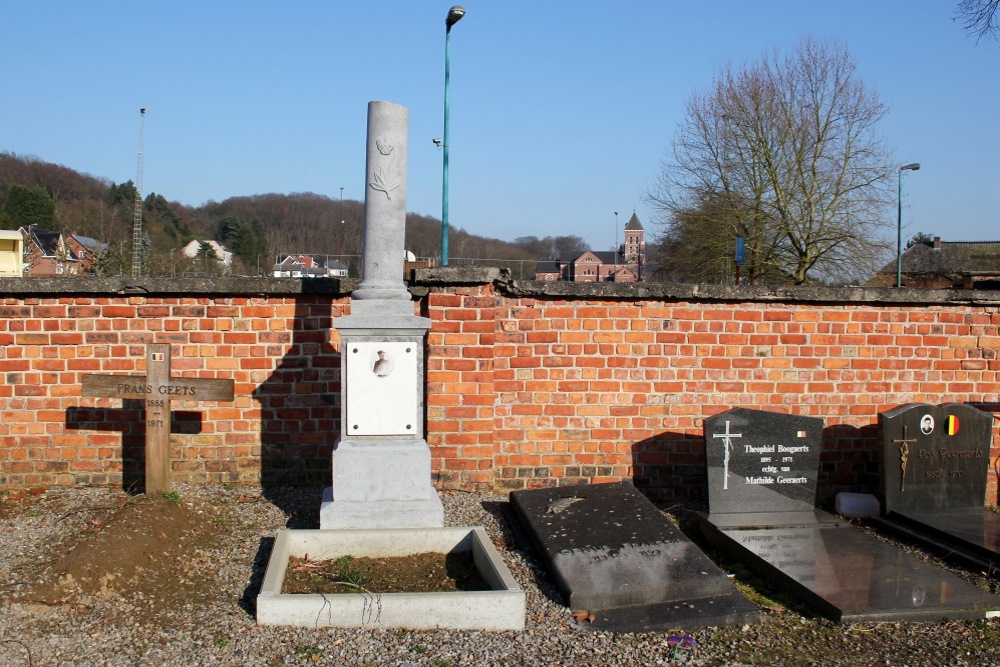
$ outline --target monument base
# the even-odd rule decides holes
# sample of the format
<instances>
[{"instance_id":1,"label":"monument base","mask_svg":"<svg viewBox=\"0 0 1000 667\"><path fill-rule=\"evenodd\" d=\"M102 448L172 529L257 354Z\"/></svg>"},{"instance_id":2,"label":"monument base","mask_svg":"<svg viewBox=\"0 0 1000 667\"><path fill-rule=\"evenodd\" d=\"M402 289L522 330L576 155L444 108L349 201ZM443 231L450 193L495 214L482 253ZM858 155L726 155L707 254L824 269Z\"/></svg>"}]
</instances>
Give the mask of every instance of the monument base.
<instances>
[{"instance_id":1,"label":"monument base","mask_svg":"<svg viewBox=\"0 0 1000 667\"><path fill-rule=\"evenodd\" d=\"M320 529L367 528L375 529L392 528L434 528L444 526L443 506L438 495L422 500L394 501L352 501L334 500L333 487L327 487L324 491L320 512Z\"/></svg>"},{"instance_id":2,"label":"monument base","mask_svg":"<svg viewBox=\"0 0 1000 667\"><path fill-rule=\"evenodd\" d=\"M396 441L373 438L344 438L335 445L333 456L333 486L325 490L320 512L320 529L337 528L402 528L443 526L443 505L431 483L431 458L428 446L424 440Z\"/></svg>"}]
</instances>

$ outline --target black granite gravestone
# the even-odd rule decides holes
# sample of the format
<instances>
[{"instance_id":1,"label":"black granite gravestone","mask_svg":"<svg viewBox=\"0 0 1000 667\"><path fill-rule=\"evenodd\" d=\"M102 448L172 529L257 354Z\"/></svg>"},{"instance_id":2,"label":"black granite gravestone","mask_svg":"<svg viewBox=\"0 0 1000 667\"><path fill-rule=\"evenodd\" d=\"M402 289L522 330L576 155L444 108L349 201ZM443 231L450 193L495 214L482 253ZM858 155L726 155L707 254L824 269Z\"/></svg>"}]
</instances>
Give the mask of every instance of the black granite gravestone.
<instances>
[{"instance_id":1,"label":"black granite gravestone","mask_svg":"<svg viewBox=\"0 0 1000 667\"><path fill-rule=\"evenodd\" d=\"M756 570L761 576L798 596L816 612L837 622L869 620L936 620L942 618L984 618L991 610L1000 609L1000 599L937 567L850 526L847 522L814 507L823 420L746 409L734 409L704 420L709 486L709 514L700 517L707 538Z\"/></svg>"},{"instance_id":2,"label":"black granite gravestone","mask_svg":"<svg viewBox=\"0 0 1000 667\"><path fill-rule=\"evenodd\" d=\"M824 514L815 512L814 503L816 493L823 424L822 419L740 408L736 408L705 420L706 461L708 466L709 508L715 525L760 525L760 513L766 512L770 520L782 523L821 520Z\"/></svg>"},{"instance_id":3,"label":"black granite gravestone","mask_svg":"<svg viewBox=\"0 0 1000 667\"><path fill-rule=\"evenodd\" d=\"M880 419L884 457L882 494L884 498L885 516L871 520L878 526L901 533L948 554L953 554L991 570L1000 569L1000 516L984 508L991 441L993 416L971 406L962 404L909 404L881 414Z\"/></svg>"},{"instance_id":4,"label":"black granite gravestone","mask_svg":"<svg viewBox=\"0 0 1000 667\"><path fill-rule=\"evenodd\" d=\"M680 627L728 625L759 621L759 610L736 591L727 576L649 501L628 482L518 491L509 494L514 517L574 611L588 611L594 620L586 624L590 629L629 632L664 630Z\"/></svg>"}]
</instances>

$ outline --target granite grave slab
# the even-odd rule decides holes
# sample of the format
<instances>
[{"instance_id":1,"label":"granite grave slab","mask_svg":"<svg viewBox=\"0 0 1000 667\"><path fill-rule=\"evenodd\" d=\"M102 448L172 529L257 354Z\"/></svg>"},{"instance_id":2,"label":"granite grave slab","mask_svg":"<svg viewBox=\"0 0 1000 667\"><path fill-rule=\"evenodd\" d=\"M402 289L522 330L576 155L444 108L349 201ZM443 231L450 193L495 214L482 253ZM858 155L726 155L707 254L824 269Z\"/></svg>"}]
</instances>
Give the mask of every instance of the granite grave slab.
<instances>
[{"instance_id":1,"label":"granite grave slab","mask_svg":"<svg viewBox=\"0 0 1000 667\"><path fill-rule=\"evenodd\" d=\"M814 507L823 423L821 419L737 408L704 420L704 431L709 487L709 514L699 516L707 539L757 571L761 576L800 598L811 610L836 622L897 620L980 619L1000 610L1000 598L978 588L943 569L927 563L850 525L844 520Z\"/></svg>"},{"instance_id":2,"label":"granite grave slab","mask_svg":"<svg viewBox=\"0 0 1000 667\"><path fill-rule=\"evenodd\" d=\"M737 527L760 525L760 514L765 511L770 522L778 524L807 523L837 521L835 517L816 510L814 503L816 495L823 424L822 419L741 408L736 408L705 420L706 461L709 490L709 510L716 525Z\"/></svg>"},{"instance_id":3,"label":"granite grave slab","mask_svg":"<svg viewBox=\"0 0 1000 667\"><path fill-rule=\"evenodd\" d=\"M556 582L572 611L589 611L595 620L586 626L595 630L634 632L672 629L678 627L732 625L759 621L759 610L736 590L726 575L648 500L628 482L607 484L583 485L511 492L510 501L515 521Z\"/></svg>"},{"instance_id":4,"label":"granite grave slab","mask_svg":"<svg viewBox=\"0 0 1000 667\"><path fill-rule=\"evenodd\" d=\"M992 571L1000 569L1000 516L984 507L989 466L993 416L966 404L908 404L881 414L879 419L884 457L882 491L886 515L871 520L878 527L899 533L944 553L954 555Z\"/></svg>"}]
</instances>

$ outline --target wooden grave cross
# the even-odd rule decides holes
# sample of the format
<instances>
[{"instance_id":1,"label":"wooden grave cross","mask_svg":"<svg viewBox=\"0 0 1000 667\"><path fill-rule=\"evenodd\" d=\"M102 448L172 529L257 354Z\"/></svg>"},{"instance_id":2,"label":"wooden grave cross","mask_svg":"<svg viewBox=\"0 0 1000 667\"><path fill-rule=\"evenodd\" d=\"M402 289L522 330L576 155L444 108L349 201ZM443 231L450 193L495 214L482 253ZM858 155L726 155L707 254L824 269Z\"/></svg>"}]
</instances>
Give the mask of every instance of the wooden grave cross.
<instances>
[{"instance_id":1,"label":"wooden grave cross","mask_svg":"<svg viewBox=\"0 0 1000 667\"><path fill-rule=\"evenodd\" d=\"M170 344L149 344L146 351L147 375L83 375L82 395L86 397L131 399L144 400L146 405L145 468L145 488L147 495L170 492L170 452L171 400L199 400L233 401L234 395L234 381L230 379L208 379L170 376Z\"/></svg>"}]
</instances>

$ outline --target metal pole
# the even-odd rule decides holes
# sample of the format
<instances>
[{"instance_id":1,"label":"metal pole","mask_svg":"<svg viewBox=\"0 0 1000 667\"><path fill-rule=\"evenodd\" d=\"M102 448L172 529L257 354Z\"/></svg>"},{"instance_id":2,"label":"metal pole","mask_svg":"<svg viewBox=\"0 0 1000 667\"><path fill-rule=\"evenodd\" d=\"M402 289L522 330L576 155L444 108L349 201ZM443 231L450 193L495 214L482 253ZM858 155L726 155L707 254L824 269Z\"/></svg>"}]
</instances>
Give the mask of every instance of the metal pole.
<instances>
[{"instance_id":1,"label":"metal pole","mask_svg":"<svg viewBox=\"0 0 1000 667\"><path fill-rule=\"evenodd\" d=\"M897 274L896 287L901 289L901 255L902 251L901 244L901 229L902 207L901 201L902 195L902 173L906 170L916 170L920 169L920 163L912 163L900 167L898 171L898 186L897 209Z\"/></svg>"},{"instance_id":2,"label":"metal pole","mask_svg":"<svg viewBox=\"0 0 1000 667\"><path fill-rule=\"evenodd\" d=\"M450 83L450 28L463 17L465 12L464 8L456 5L451 8L446 18L445 61L444 107L443 150L442 206L442 229L441 262L442 266L448 266L449 250L448 246L449 238L449 155L450 141L449 137L450 113L449 93Z\"/></svg>"},{"instance_id":3,"label":"metal pole","mask_svg":"<svg viewBox=\"0 0 1000 667\"><path fill-rule=\"evenodd\" d=\"M898 174L898 186L897 209L897 274L896 287L901 288L901 201L901 186L903 169L899 169Z\"/></svg>"},{"instance_id":4,"label":"metal pole","mask_svg":"<svg viewBox=\"0 0 1000 667\"><path fill-rule=\"evenodd\" d=\"M449 243L449 110L450 60L450 24L446 28L445 53L444 113L443 145L442 235L441 254L441 266L448 266Z\"/></svg>"}]
</instances>

